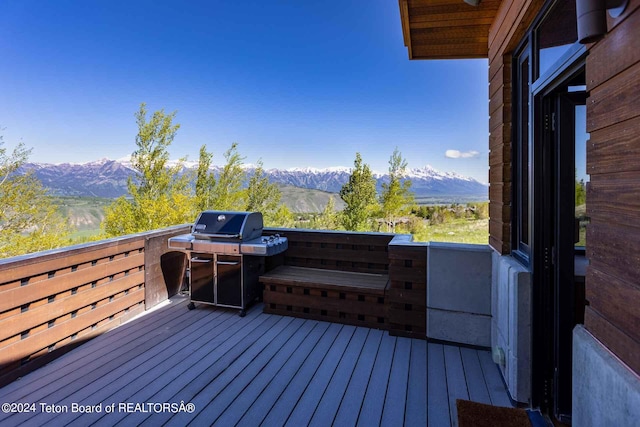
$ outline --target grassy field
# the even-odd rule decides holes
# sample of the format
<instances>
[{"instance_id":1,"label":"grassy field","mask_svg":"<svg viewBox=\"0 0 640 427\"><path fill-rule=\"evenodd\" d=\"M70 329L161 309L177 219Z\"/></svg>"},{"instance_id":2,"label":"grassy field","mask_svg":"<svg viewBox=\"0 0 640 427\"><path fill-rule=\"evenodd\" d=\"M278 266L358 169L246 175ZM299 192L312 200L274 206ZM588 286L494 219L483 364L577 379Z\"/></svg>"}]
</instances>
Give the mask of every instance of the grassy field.
<instances>
[{"instance_id":1,"label":"grassy field","mask_svg":"<svg viewBox=\"0 0 640 427\"><path fill-rule=\"evenodd\" d=\"M87 197L55 197L54 202L59 208L60 213L69 220L72 226L79 232L92 232L99 230L101 222L104 218L104 211L106 207L113 203L112 199L95 198Z\"/></svg>"},{"instance_id":2,"label":"grassy field","mask_svg":"<svg viewBox=\"0 0 640 427\"><path fill-rule=\"evenodd\" d=\"M282 195L282 202L293 212L299 213L304 212L319 212L323 211L327 204L330 197L333 197L335 205L337 210L342 210L346 206L337 194L319 190L307 189L284 185L279 187Z\"/></svg>"},{"instance_id":3,"label":"grassy field","mask_svg":"<svg viewBox=\"0 0 640 427\"><path fill-rule=\"evenodd\" d=\"M471 219L455 219L442 224L428 225L421 228L418 232L414 234L414 241L428 242L429 241L480 244L488 244L488 240L489 236L488 231L488 219L473 220Z\"/></svg>"}]
</instances>

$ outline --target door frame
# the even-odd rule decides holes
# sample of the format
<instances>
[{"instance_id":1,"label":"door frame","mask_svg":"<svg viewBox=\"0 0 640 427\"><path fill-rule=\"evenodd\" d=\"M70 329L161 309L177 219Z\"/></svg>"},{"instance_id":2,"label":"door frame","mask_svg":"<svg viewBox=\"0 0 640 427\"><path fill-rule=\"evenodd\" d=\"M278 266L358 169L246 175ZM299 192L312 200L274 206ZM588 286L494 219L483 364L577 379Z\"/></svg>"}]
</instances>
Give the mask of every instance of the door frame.
<instances>
[{"instance_id":1,"label":"door frame","mask_svg":"<svg viewBox=\"0 0 640 427\"><path fill-rule=\"evenodd\" d=\"M586 103L586 93L568 93L567 88L573 81L584 79L584 57L563 71L558 77L534 94L533 185L532 210L529 214L533 217L532 278L532 390L533 404L552 413L561 421L570 422L571 406L572 330L575 324L574 258L575 252L573 241L574 231L575 203L560 203L575 193L575 122L570 113L575 105ZM570 138L573 144L561 143Z\"/></svg>"}]
</instances>

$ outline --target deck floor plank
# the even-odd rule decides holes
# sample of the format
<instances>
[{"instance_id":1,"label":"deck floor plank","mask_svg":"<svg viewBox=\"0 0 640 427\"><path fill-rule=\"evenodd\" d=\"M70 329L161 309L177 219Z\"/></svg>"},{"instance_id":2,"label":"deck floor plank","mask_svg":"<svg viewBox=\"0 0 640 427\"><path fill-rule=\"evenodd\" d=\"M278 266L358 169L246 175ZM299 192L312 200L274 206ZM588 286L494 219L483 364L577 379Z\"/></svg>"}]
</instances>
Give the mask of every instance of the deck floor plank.
<instances>
[{"instance_id":1,"label":"deck floor plank","mask_svg":"<svg viewBox=\"0 0 640 427\"><path fill-rule=\"evenodd\" d=\"M344 326L340 332L334 343L329 350L311 379L306 386L286 424L290 426L308 425L337 368L351 340L356 329L354 326Z\"/></svg>"},{"instance_id":2,"label":"deck floor plank","mask_svg":"<svg viewBox=\"0 0 640 427\"><path fill-rule=\"evenodd\" d=\"M3 397L9 401L23 401L27 399L34 402L55 402L60 404L78 389L89 385L98 379L110 373L110 366L119 366L130 361L138 355L151 348L164 338L175 335L175 329L170 327L171 319L164 319L168 322L154 329L150 329L151 324L147 324L141 336L135 328L118 328L118 335L123 338L122 345L115 345L110 336L106 347L97 338L86 344L91 353L86 356L82 353L85 345L74 350L68 354L72 362L68 365L61 365L57 362L63 362L66 357L61 358L47 365L45 370L37 370L46 373L43 377L36 381L29 379L35 375L28 375L25 379L26 386L24 391L19 390L10 395ZM32 414L20 414L21 423L33 418L34 425L46 418L52 418L51 414ZM202 312L188 320L195 322L209 316L216 316L210 312ZM27 397L18 397L28 392ZM185 304L183 312L188 311ZM90 347L94 341L98 344ZM90 404L82 398L84 404ZM103 334L104 338L111 334Z\"/></svg>"},{"instance_id":3,"label":"deck floor plank","mask_svg":"<svg viewBox=\"0 0 640 427\"><path fill-rule=\"evenodd\" d=\"M405 425L410 426L427 426L427 421L427 345L426 341L418 340L411 340L411 352L407 390Z\"/></svg>"},{"instance_id":4,"label":"deck floor plank","mask_svg":"<svg viewBox=\"0 0 640 427\"><path fill-rule=\"evenodd\" d=\"M319 322L316 326L273 378L269 382L263 393L254 401L237 425L257 426L261 424L271 409L282 392L286 387L309 355L317 349L319 343L329 328L330 324L323 322Z\"/></svg>"},{"instance_id":5,"label":"deck floor plank","mask_svg":"<svg viewBox=\"0 0 640 427\"><path fill-rule=\"evenodd\" d=\"M285 389L282 393L261 425L267 426L271 426L275 425L280 426L285 424L299 400L302 394L320 366L325 357L338 338L342 329L347 326L337 324L331 324L326 333L319 342L317 346L300 367ZM341 345L345 340L338 340Z\"/></svg>"},{"instance_id":6,"label":"deck floor plank","mask_svg":"<svg viewBox=\"0 0 640 427\"><path fill-rule=\"evenodd\" d=\"M395 349L397 338L389 335L385 334L382 339L372 372L371 376L357 422L357 426L364 426L379 425L381 419L393 358L393 354Z\"/></svg>"},{"instance_id":7,"label":"deck floor plank","mask_svg":"<svg viewBox=\"0 0 640 427\"><path fill-rule=\"evenodd\" d=\"M111 390L102 393L103 401L109 403L117 403L122 399L126 400L150 401L153 394L167 385L188 369L187 362L194 360L201 360L209 351L205 343L219 335L239 329L239 317L230 313L223 317L218 317L219 323L212 328L206 330L204 334L200 333L200 339L194 339L189 342L189 338L194 334L187 335L187 343L182 342L178 352L173 354L162 354L148 362L152 365L144 367L142 374L133 380L123 380L125 385L108 395ZM103 414L95 421L96 425L113 425L124 417L126 413Z\"/></svg>"},{"instance_id":8,"label":"deck floor plank","mask_svg":"<svg viewBox=\"0 0 640 427\"><path fill-rule=\"evenodd\" d=\"M511 407L500 373L489 352L391 336L384 331L318 321L264 314L261 306L254 307L241 319L234 310L203 306L191 311L187 309L188 298L174 297L169 304L94 339L24 377L0 389L0 402L26 402L55 404L70 408L73 402L81 405L102 404L103 411L91 414L71 413L0 414L0 425L52 426L67 425L214 425L227 426L340 425L447 426L456 424L455 399L460 398ZM182 401L196 405L193 413L145 410L104 412L108 404L178 403Z\"/></svg>"},{"instance_id":9,"label":"deck floor plank","mask_svg":"<svg viewBox=\"0 0 640 427\"><path fill-rule=\"evenodd\" d=\"M253 378L249 378L249 382L242 391L226 409L222 413L217 419L212 419L216 424L224 426L230 426L238 424L240 420L245 414L252 403L258 399L273 377L277 375L286 363L309 335L313 329L317 327L318 323L313 321L305 321L301 319L296 319L301 321L302 325L298 328L294 335L287 341L287 345L283 345L279 350L264 367L261 371L256 374Z\"/></svg>"},{"instance_id":10,"label":"deck floor plank","mask_svg":"<svg viewBox=\"0 0 640 427\"><path fill-rule=\"evenodd\" d=\"M385 332L378 330L370 330L364 345L361 355L356 364L352 375L349 381L346 391L334 420L334 425L342 425L349 426L356 425L361 408L372 374L374 365Z\"/></svg>"},{"instance_id":11,"label":"deck floor plank","mask_svg":"<svg viewBox=\"0 0 640 427\"><path fill-rule=\"evenodd\" d=\"M481 403L491 404L491 401L478 356L478 351L470 348L460 348L467 386L470 400Z\"/></svg>"},{"instance_id":12,"label":"deck floor plank","mask_svg":"<svg viewBox=\"0 0 640 427\"><path fill-rule=\"evenodd\" d=\"M427 372L427 389L428 393L427 397L428 425L433 426L447 426L451 424L447 383L447 379L444 352L444 347L442 344L428 343L428 348L427 355L428 359Z\"/></svg>"},{"instance_id":13,"label":"deck floor plank","mask_svg":"<svg viewBox=\"0 0 640 427\"><path fill-rule=\"evenodd\" d=\"M235 315L230 315L225 320L210 328L206 328L200 339L196 340L187 346L186 358L184 352L174 359L169 358L160 366L155 378L152 371L145 373L141 381L126 385L118 394L108 397L113 402L124 401L135 401L140 402L160 401L169 397L160 395L164 392L169 394L172 386L178 388L185 385L193 378L202 373L206 367L206 363L213 363L217 358L222 357L223 351L232 345L234 336L241 336L248 325L259 325L261 321L258 317L259 313L250 311L244 321ZM125 425L138 424L149 416L144 413L127 414L123 413L104 415L96 425L114 425L127 416ZM220 352L213 352L219 348Z\"/></svg>"},{"instance_id":14,"label":"deck floor plank","mask_svg":"<svg viewBox=\"0 0 640 427\"><path fill-rule=\"evenodd\" d=\"M444 348L447 382L450 416L452 426L457 426L457 412L456 399L464 399L468 401L469 397L462 360L459 347L446 345Z\"/></svg>"},{"instance_id":15,"label":"deck floor plank","mask_svg":"<svg viewBox=\"0 0 640 427\"><path fill-rule=\"evenodd\" d=\"M100 370L108 372L81 388L77 388L74 392L60 402L69 405L73 402L82 402L87 405L108 404L113 403L113 399L124 395L122 389L131 384L138 384L142 382L138 378L153 370L159 373L155 368L168 360L180 360L186 356L184 350L197 336L198 332L197 328L204 328L210 322L226 317L236 317L229 313L213 313L196 321L188 334L174 333L165 339L157 342L155 346L147 351L133 357L125 363L121 364L108 363L102 366ZM59 425L63 425L80 417L81 414L68 413L59 415L52 420ZM82 415L84 422L95 422L104 414L96 413L97 414Z\"/></svg>"},{"instance_id":16,"label":"deck floor plank","mask_svg":"<svg viewBox=\"0 0 640 427\"><path fill-rule=\"evenodd\" d=\"M278 316L267 318L252 329L245 327L231 338L227 347L222 349L210 347L211 353L204 361L203 366L196 366L197 376L189 375L188 381L172 382L154 397L154 401L163 402L180 402L187 395L192 403L198 394L220 375L224 373L248 348L256 340L271 329L282 317ZM167 412L151 415L140 425L156 426L165 424L173 415ZM201 411L203 406L197 406ZM260 320L259 316L256 320Z\"/></svg>"},{"instance_id":17,"label":"deck floor plank","mask_svg":"<svg viewBox=\"0 0 640 427\"><path fill-rule=\"evenodd\" d=\"M263 370L272 359L293 336L300 328L304 322L299 319L294 320L284 318L290 322L277 325L280 329L274 338L269 338L267 334L263 338L270 340L261 352L256 355L248 352L245 356L251 358L245 366L238 363L233 365L239 365L240 370L235 369L235 376L222 388L221 376L205 390L203 392L209 400L204 410L197 414L193 418L194 425L201 425L206 424L218 419L221 414L229 407L258 374L262 370ZM174 418L179 418L179 416L174 416Z\"/></svg>"},{"instance_id":18,"label":"deck floor plank","mask_svg":"<svg viewBox=\"0 0 640 427\"><path fill-rule=\"evenodd\" d=\"M511 407L512 405L499 372L499 368L493 362L491 354L487 351L483 351L478 353L479 358L483 373L489 393L492 405L498 406Z\"/></svg>"},{"instance_id":19,"label":"deck floor plank","mask_svg":"<svg viewBox=\"0 0 640 427\"><path fill-rule=\"evenodd\" d=\"M389 379L383 410L381 422L382 426L395 426L404 425L404 421L409 373L411 350L411 339L407 338L397 338Z\"/></svg>"},{"instance_id":20,"label":"deck floor plank","mask_svg":"<svg viewBox=\"0 0 640 427\"><path fill-rule=\"evenodd\" d=\"M370 329L366 328L358 327L355 332L320 401L308 425L318 427L325 426L333 421L333 416L328 416L328 414L336 414L347 391L347 387L355 369L355 366L362 354Z\"/></svg>"}]
</instances>

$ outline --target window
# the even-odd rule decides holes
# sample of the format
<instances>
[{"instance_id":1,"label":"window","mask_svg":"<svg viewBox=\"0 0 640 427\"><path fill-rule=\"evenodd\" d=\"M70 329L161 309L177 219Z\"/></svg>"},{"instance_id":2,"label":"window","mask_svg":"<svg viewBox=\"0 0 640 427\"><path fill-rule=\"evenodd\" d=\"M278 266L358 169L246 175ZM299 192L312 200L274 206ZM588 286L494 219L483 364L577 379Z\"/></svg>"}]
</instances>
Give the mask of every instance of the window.
<instances>
[{"instance_id":1,"label":"window","mask_svg":"<svg viewBox=\"0 0 640 427\"><path fill-rule=\"evenodd\" d=\"M551 70L557 68L556 64L570 52L579 47L577 40L576 5L574 1L558 1L543 18L536 31L538 66L536 77L542 76Z\"/></svg>"},{"instance_id":2,"label":"window","mask_svg":"<svg viewBox=\"0 0 640 427\"><path fill-rule=\"evenodd\" d=\"M559 74L585 52L585 48L577 42L577 32L575 2L559 0L552 4L535 20L529 32L523 39L513 58L512 67L512 212L512 253L525 264L529 263L532 249L533 203L535 186L541 184L534 182L534 162L541 160L534 156L534 143L540 130L533 125L546 119L541 112L540 95ZM580 170L575 172L578 179L576 186L576 200L581 202L582 190L579 186L584 173ZM580 215L585 208L578 203L577 216L583 229L584 215ZM584 146L576 146L578 157L585 151ZM580 246L585 243L581 239ZM577 168L584 168L581 164Z\"/></svg>"},{"instance_id":3,"label":"window","mask_svg":"<svg viewBox=\"0 0 640 427\"><path fill-rule=\"evenodd\" d=\"M514 249L523 258L528 258L530 243L530 176L531 170L530 157L530 111L530 50L527 44L516 58L515 65L515 84L514 121L514 137L513 141L514 149L514 193L513 197L515 210L514 233Z\"/></svg>"}]
</instances>

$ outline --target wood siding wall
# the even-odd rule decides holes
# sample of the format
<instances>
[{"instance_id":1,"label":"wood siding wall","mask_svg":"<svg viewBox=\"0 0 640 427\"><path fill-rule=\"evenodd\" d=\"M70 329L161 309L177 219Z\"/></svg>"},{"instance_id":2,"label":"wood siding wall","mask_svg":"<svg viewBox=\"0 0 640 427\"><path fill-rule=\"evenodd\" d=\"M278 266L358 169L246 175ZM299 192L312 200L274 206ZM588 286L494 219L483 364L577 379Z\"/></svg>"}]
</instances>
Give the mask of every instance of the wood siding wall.
<instances>
[{"instance_id":1,"label":"wood siding wall","mask_svg":"<svg viewBox=\"0 0 640 427\"><path fill-rule=\"evenodd\" d=\"M145 248L146 241L155 241L154 235L162 236L166 248L166 231L142 234L38 254L0 260L0 386L39 367L80 344L118 325L145 310L146 271L151 264L158 263L148 258ZM152 289L156 284L148 284Z\"/></svg>"},{"instance_id":2,"label":"wood siding wall","mask_svg":"<svg viewBox=\"0 0 640 427\"><path fill-rule=\"evenodd\" d=\"M514 0L512 1L503 1L489 33L489 112L490 116L489 129L490 133L489 142L489 178L490 220L489 225L490 245L501 254L508 254L511 250L512 168L511 163L512 143L512 105L511 70L512 54L545 1L539 0Z\"/></svg>"},{"instance_id":3,"label":"wood siding wall","mask_svg":"<svg viewBox=\"0 0 640 427\"><path fill-rule=\"evenodd\" d=\"M587 130L590 134L587 150L587 169L591 179L587 189L587 214L592 219L587 229L587 255L590 260L586 280L586 296L588 303L585 313L585 326L591 333L637 373L640 373L640 151L640 51L638 44L640 38L640 0L632 0L623 15L616 19L609 18L609 32L605 38L590 47L586 65L587 88L590 95L587 101Z\"/></svg>"}]
</instances>

